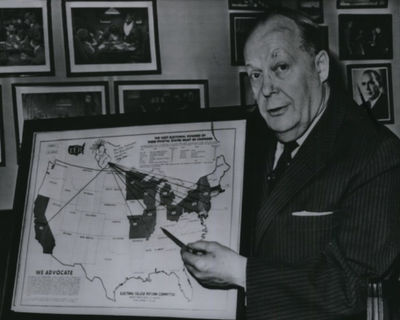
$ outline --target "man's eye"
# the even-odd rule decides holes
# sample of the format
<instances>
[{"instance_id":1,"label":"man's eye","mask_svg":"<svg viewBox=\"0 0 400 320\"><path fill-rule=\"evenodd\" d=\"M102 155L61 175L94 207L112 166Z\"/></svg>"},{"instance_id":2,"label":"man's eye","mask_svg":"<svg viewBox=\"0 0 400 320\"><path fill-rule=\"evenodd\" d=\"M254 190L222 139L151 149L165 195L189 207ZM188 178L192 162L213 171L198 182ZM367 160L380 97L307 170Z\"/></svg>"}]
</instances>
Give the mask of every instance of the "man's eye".
<instances>
[{"instance_id":1,"label":"man's eye","mask_svg":"<svg viewBox=\"0 0 400 320\"><path fill-rule=\"evenodd\" d=\"M254 81L255 81L261 78L261 74L259 73L251 73L250 76L251 80Z\"/></svg>"},{"instance_id":2,"label":"man's eye","mask_svg":"<svg viewBox=\"0 0 400 320\"><path fill-rule=\"evenodd\" d=\"M280 64L276 66L275 71L278 72L282 72L287 71L287 70L289 66L286 64Z\"/></svg>"}]
</instances>

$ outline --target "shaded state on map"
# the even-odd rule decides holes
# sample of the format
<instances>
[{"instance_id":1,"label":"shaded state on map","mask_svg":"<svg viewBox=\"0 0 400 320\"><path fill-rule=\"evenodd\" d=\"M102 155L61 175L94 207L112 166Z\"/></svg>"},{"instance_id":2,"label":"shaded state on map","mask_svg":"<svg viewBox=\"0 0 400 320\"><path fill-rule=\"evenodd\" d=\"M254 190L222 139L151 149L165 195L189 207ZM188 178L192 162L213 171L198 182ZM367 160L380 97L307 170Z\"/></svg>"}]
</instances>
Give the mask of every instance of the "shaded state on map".
<instances>
[{"instance_id":1,"label":"shaded state on map","mask_svg":"<svg viewBox=\"0 0 400 320\"><path fill-rule=\"evenodd\" d=\"M50 198L39 195L38 196L35 201L34 206L34 217L35 235L35 239L41 244L43 249L43 253L50 254L52 253L55 246L55 240L49 226L47 219L45 215L46 209Z\"/></svg>"}]
</instances>

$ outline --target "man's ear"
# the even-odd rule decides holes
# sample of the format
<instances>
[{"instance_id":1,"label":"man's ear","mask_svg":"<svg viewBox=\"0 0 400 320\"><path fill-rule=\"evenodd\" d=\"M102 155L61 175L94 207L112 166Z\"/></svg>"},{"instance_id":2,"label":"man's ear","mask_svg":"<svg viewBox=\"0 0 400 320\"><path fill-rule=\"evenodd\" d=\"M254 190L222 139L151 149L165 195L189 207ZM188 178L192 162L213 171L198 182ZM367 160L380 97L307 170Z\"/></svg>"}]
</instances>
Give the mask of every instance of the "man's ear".
<instances>
[{"instance_id":1,"label":"man's ear","mask_svg":"<svg viewBox=\"0 0 400 320\"><path fill-rule=\"evenodd\" d=\"M318 72L321 83L325 82L327 79L329 75L329 57L328 53L324 50L322 50L316 55L315 60L315 65L317 72Z\"/></svg>"}]
</instances>

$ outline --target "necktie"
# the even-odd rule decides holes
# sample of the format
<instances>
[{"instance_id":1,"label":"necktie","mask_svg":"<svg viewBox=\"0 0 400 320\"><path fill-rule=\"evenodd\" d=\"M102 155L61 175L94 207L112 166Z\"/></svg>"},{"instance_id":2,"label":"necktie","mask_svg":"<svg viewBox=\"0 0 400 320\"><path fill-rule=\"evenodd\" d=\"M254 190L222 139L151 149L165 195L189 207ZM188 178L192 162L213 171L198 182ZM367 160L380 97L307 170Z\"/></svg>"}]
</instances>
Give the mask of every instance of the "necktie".
<instances>
[{"instance_id":1,"label":"necktie","mask_svg":"<svg viewBox=\"0 0 400 320\"><path fill-rule=\"evenodd\" d=\"M268 177L268 187L270 193L276 185L277 181L283 176L290 163L292 159L291 153L299 146L297 142L295 141L291 141L289 142L284 144L284 148L275 168L272 172Z\"/></svg>"}]
</instances>

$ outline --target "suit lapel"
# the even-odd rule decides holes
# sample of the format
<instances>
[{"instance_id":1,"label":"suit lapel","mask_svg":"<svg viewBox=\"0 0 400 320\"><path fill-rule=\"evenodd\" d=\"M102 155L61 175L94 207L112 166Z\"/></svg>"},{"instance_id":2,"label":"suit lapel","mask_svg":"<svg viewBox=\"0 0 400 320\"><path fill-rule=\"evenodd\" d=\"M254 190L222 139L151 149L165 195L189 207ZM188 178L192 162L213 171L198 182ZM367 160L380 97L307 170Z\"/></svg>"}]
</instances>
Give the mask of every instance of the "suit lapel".
<instances>
[{"instance_id":1,"label":"suit lapel","mask_svg":"<svg viewBox=\"0 0 400 320\"><path fill-rule=\"evenodd\" d=\"M341 124L346 109L337 105L331 99L323 115L315 127L301 147L287 170L285 175L270 194L266 197L260 211L258 212L255 239L255 247L256 251L260 244L262 238L270 223L279 212L320 170L324 168L329 160L336 139L337 133ZM268 175L271 169L266 172Z\"/></svg>"}]
</instances>

